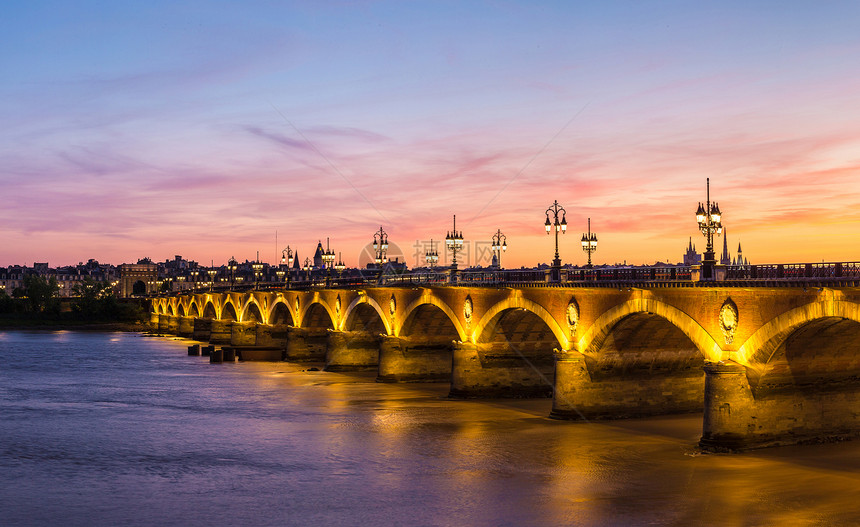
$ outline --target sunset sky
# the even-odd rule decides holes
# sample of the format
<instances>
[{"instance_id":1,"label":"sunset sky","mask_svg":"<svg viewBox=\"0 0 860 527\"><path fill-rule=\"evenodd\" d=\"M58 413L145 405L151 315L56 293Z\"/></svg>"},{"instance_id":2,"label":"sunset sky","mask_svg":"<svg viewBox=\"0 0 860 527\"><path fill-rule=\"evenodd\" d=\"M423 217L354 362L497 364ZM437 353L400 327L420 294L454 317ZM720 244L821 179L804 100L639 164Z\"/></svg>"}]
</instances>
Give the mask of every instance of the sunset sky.
<instances>
[{"instance_id":1,"label":"sunset sky","mask_svg":"<svg viewBox=\"0 0 860 527\"><path fill-rule=\"evenodd\" d=\"M690 236L701 251L705 244L694 219L697 203L705 200L705 179L711 177L711 195L719 202L732 252L739 242L752 263L860 260L860 2L813 2L358 2L67 2L37 1L4 4L0 35L0 266L47 261L54 267L94 259L119 265L146 256L161 261L176 254L205 263L260 258L273 263L287 243L304 259L326 235L350 266L381 225L413 266L416 240L443 239L454 215L472 248L500 229L507 235L506 268L551 261L554 243L544 232L545 210L557 199L567 210L568 233L560 239L563 262L585 263L578 241L589 217L600 241L595 263L680 261Z\"/></svg>"}]
</instances>

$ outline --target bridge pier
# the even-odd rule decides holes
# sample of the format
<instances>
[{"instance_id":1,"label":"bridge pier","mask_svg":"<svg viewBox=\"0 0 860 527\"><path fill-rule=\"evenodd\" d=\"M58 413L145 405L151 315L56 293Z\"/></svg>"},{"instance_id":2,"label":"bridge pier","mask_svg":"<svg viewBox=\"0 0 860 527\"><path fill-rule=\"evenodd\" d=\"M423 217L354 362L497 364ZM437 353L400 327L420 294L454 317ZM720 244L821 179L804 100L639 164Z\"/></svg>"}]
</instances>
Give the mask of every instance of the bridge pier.
<instances>
[{"instance_id":1,"label":"bridge pier","mask_svg":"<svg viewBox=\"0 0 860 527\"><path fill-rule=\"evenodd\" d=\"M453 353L450 395L456 397L493 397L497 398L542 397L551 397L553 392L553 367L552 356L544 358L535 355L528 357L518 354L506 345L482 344L475 344L464 342L456 342L453 346Z\"/></svg>"},{"instance_id":2,"label":"bridge pier","mask_svg":"<svg viewBox=\"0 0 860 527\"><path fill-rule=\"evenodd\" d=\"M179 327L179 317L174 315L167 315L167 325L166 332L170 334L177 335Z\"/></svg>"},{"instance_id":3,"label":"bridge pier","mask_svg":"<svg viewBox=\"0 0 860 527\"><path fill-rule=\"evenodd\" d=\"M256 345L262 347L273 347L280 348L285 350L287 345L289 325L275 325L257 324L256 329Z\"/></svg>"},{"instance_id":4,"label":"bridge pier","mask_svg":"<svg viewBox=\"0 0 860 527\"><path fill-rule=\"evenodd\" d=\"M381 336L379 351L379 366L377 382L445 382L450 380L452 365L452 342L431 337L421 337L415 341L409 338L389 336Z\"/></svg>"},{"instance_id":5,"label":"bridge pier","mask_svg":"<svg viewBox=\"0 0 860 527\"><path fill-rule=\"evenodd\" d=\"M158 330L160 315L154 312L150 313L149 324L150 331L157 332Z\"/></svg>"},{"instance_id":6,"label":"bridge pier","mask_svg":"<svg viewBox=\"0 0 860 527\"><path fill-rule=\"evenodd\" d=\"M177 333L180 337L190 338L193 336L194 328L194 323L195 317L191 316L184 316L179 318Z\"/></svg>"},{"instance_id":7,"label":"bridge pier","mask_svg":"<svg viewBox=\"0 0 860 527\"><path fill-rule=\"evenodd\" d=\"M589 357L574 351L560 351L556 354L553 408L550 414L552 418L578 420L630 418L702 411L703 378L698 369L692 371L682 368L678 371L661 374L626 376L614 372L607 375L595 375L589 366Z\"/></svg>"},{"instance_id":8,"label":"bridge pier","mask_svg":"<svg viewBox=\"0 0 860 527\"><path fill-rule=\"evenodd\" d=\"M825 381L813 386L799 387L783 387L768 391L751 389L746 367L732 361L706 363L705 406L702 437L699 445L704 449L712 451L733 451L792 444L844 439L860 435L860 414L856 410L860 405L860 392L855 379L829 384Z\"/></svg>"},{"instance_id":9,"label":"bridge pier","mask_svg":"<svg viewBox=\"0 0 860 527\"><path fill-rule=\"evenodd\" d=\"M165 314L159 314L158 319L157 332L160 334L167 334L168 330L169 315Z\"/></svg>"},{"instance_id":10,"label":"bridge pier","mask_svg":"<svg viewBox=\"0 0 860 527\"><path fill-rule=\"evenodd\" d=\"M363 371L377 369L379 364L380 344L380 335L359 331L344 331L328 330L328 334L325 371Z\"/></svg>"},{"instance_id":11,"label":"bridge pier","mask_svg":"<svg viewBox=\"0 0 860 527\"><path fill-rule=\"evenodd\" d=\"M233 322L230 327L230 346L256 346L256 322Z\"/></svg>"},{"instance_id":12,"label":"bridge pier","mask_svg":"<svg viewBox=\"0 0 860 527\"><path fill-rule=\"evenodd\" d=\"M210 339L212 320L203 318L195 318L193 324L192 339L203 342L208 342Z\"/></svg>"},{"instance_id":13,"label":"bridge pier","mask_svg":"<svg viewBox=\"0 0 860 527\"><path fill-rule=\"evenodd\" d=\"M326 359L326 355L328 335L327 329L319 328L304 328L288 327L287 330L286 360L294 362L324 362Z\"/></svg>"},{"instance_id":14,"label":"bridge pier","mask_svg":"<svg viewBox=\"0 0 860 527\"><path fill-rule=\"evenodd\" d=\"M229 320L224 320L212 319L210 327L210 336L208 342L211 344L231 344L231 326L233 322Z\"/></svg>"}]
</instances>

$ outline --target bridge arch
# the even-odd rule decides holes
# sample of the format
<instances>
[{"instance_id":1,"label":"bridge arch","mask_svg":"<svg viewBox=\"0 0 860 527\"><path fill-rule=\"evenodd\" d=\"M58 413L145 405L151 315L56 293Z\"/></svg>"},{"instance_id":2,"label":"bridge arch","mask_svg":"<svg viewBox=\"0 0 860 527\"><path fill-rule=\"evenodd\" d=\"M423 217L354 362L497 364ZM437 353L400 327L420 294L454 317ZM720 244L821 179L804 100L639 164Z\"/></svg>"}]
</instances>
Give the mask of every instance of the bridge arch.
<instances>
[{"instance_id":1,"label":"bridge arch","mask_svg":"<svg viewBox=\"0 0 860 527\"><path fill-rule=\"evenodd\" d=\"M748 338L733 356L733 360L751 369L753 380L757 380L771 368L770 364L777 355L786 352L786 345L798 345L798 339L819 347L828 343L826 338L818 338L819 342L811 342L816 338L816 334L834 336L834 332L838 333L844 330L850 333L852 325L838 322L847 321L860 324L860 304L834 299L827 299L806 304L782 314L767 322Z\"/></svg>"},{"instance_id":2,"label":"bridge arch","mask_svg":"<svg viewBox=\"0 0 860 527\"><path fill-rule=\"evenodd\" d=\"M305 328L329 328L334 329L336 317L329 306L320 300L315 300L306 306L302 312L301 317L301 323L300 327Z\"/></svg>"},{"instance_id":3,"label":"bridge arch","mask_svg":"<svg viewBox=\"0 0 860 527\"><path fill-rule=\"evenodd\" d=\"M524 310L541 319L552 333L559 346L565 349L569 349L570 344L569 340L556 320L544 307L537 303L519 296L514 296L498 303L490 308L476 325L472 333L472 342L474 343L491 338L487 333L492 333L503 318L510 317L513 310Z\"/></svg>"},{"instance_id":4,"label":"bridge arch","mask_svg":"<svg viewBox=\"0 0 860 527\"><path fill-rule=\"evenodd\" d=\"M237 312L232 302L228 300L228 301L223 304L221 310L221 314L220 319L223 320L238 321L238 317Z\"/></svg>"},{"instance_id":5,"label":"bridge arch","mask_svg":"<svg viewBox=\"0 0 860 527\"><path fill-rule=\"evenodd\" d=\"M165 314L167 314L171 316L175 316L175 312L173 307L172 305L168 303L166 306Z\"/></svg>"},{"instance_id":6,"label":"bridge arch","mask_svg":"<svg viewBox=\"0 0 860 527\"><path fill-rule=\"evenodd\" d=\"M216 308L211 300L206 302L203 310L202 317L208 319L217 319L219 318L217 314Z\"/></svg>"},{"instance_id":7,"label":"bridge arch","mask_svg":"<svg viewBox=\"0 0 860 527\"><path fill-rule=\"evenodd\" d=\"M271 305L268 315L268 323L274 325L284 325L295 326L295 317L288 303L285 299L279 299Z\"/></svg>"},{"instance_id":8,"label":"bridge arch","mask_svg":"<svg viewBox=\"0 0 860 527\"><path fill-rule=\"evenodd\" d=\"M462 325L452 310L447 304L436 297L431 295L423 295L408 305L404 311L402 317L402 321L396 329L396 336L408 336L414 333L416 327L416 323L426 322L428 318L433 317L433 309L441 310L445 317L453 326L454 331L460 341L467 341L467 335Z\"/></svg>"},{"instance_id":9,"label":"bridge arch","mask_svg":"<svg viewBox=\"0 0 860 527\"><path fill-rule=\"evenodd\" d=\"M182 303L178 303L177 308L177 315L181 317L185 317L186 313L185 309Z\"/></svg>"},{"instance_id":10,"label":"bridge arch","mask_svg":"<svg viewBox=\"0 0 860 527\"><path fill-rule=\"evenodd\" d=\"M623 319L640 314L650 317L658 317L679 330L688 338L707 361L718 361L722 359L722 349L709 333L697 322L691 317L682 311L670 305L653 299L644 298L631 300L612 308L601 315L583 335L577 342L577 350L586 355L597 354L608 338ZM663 330L672 330L668 326L662 325ZM638 317L643 323L644 317ZM660 323L652 318L655 322Z\"/></svg>"},{"instance_id":11,"label":"bridge arch","mask_svg":"<svg viewBox=\"0 0 860 527\"><path fill-rule=\"evenodd\" d=\"M258 303L252 297L246 304L243 310L241 321L244 322L248 322L265 323L265 320L263 316L262 311Z\"/></svg>"},{"instance_id":12,"label":"bridge arch","mask_svg":"<svg viewBox=\"0 0 860 527\"><path fill-rule=\"evenodd\" d=\"M365 330L372 333L384 333L391 336L391 326L388 319L376 300L365 295L358 295L350 304L346 309L340 325L340 330L345 331Z\"/></svg>"},{"instance_id":13,"label":"bridge arch","mask_svg":"<svg viewBox=\"0 0 860 527\"><path fill-rule=\"evenodd\" d=\"M198 306L196 302L192 300L189 306L188 311L188 315L196 317L201 317L201 314Z\"/></svg>"}]
</instances>

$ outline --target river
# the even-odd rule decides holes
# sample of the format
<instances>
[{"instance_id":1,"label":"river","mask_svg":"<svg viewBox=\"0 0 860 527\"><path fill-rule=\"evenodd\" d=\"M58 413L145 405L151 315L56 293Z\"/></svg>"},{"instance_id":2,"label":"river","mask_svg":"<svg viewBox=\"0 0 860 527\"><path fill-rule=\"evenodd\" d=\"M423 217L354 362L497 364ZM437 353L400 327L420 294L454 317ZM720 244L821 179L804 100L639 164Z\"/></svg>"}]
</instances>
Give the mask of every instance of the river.
<instances>
[{"instance_id":1,"label":"river","mask_svg":"<svg viewBox=\"0 0 860 527\"><path fill-rule=\"evenodd\" d=\"M281 363L209 364L207 357L187 357L187 341L121 333L0 331L0 525L157 525L162 526L279 525L852 525L860 523L860 441L769 449L734 455L701 455L695 446L701 432L701 414L608 422L577 423L549 420L550 400L448 400L446 384L377 384L372 374L340 374L306 370L308 365Z\"/></svg>"}]
</instances>

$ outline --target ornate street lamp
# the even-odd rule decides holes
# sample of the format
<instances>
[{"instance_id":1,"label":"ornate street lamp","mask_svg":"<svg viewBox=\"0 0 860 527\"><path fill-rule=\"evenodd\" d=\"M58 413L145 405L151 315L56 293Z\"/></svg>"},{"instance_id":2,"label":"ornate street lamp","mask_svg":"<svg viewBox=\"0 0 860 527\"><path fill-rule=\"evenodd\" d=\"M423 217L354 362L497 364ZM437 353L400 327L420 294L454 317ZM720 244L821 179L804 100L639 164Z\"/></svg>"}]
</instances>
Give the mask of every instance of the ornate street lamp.
<instances>
[{"instance_id":1,"label":"ornate street lamp","mask_svg":"<svg viewBox=\"0 0 860 527\"><path fill-rule=\"evenodd\" d=\"M302 269L306 272L306 281L310 281L310 272L313 268L312 263L309 257L305 257L304 265Z\"/></svg>"},{"instance_id":2,"label":"ornate street lamp","mask_svg":"<svg viewBox=\"0 0 860 527\"><path fill-rule=\"evenodd\" d=\"M193 284L191 289L196 291L198 286L198 282L197 277L200 271L194 270L190 272L190 273L192 277Z\"/></svg>"},{"instance_id":3,"label":"ornate street lamp","mask_svg":"<svg viewBox=\"0 0 860 527\"><path fill-rule=\"evenodd\" d=\"M228 269L230 273L230 287L232 291L235 281L235 272L238 266L238 264L234 257L231 256L230 260L228 262Z\"/></svg>"},{"instance_id":4,"label":"ornate street lamp","mask_svg":"<svg viewBox=\"0 0 860 527\"><path fill-rule=\"evenodd\" d=\"M290 270L294 262L294 256L292 251L289 245L282 251L281 266L287 265L285 273L286 277L286 287L289 288L291 275Z\"/></svg>"},{"instance_id":5,"label":"ornate street lamp","mask_svg":"<svg viewBox=\"0 0 860 527\"><path fill-rule=\"evenodd\" d=\"M380 227L379 231L374 233L372 245L376 252L375 259L375 263L379 266L388 262L386 255L389 246L387 233Z\"/></svg>"},{"instance_id":6,"label":"ornate street lamp","mask_svg":"<svg viewBox=\"0 0 860 527\"><path fill-rule=\"evenodd\" d=\"M282 282L286 273L283 269L278 269L275 273L278 277L278 281L281 282Z\"/></svg>"},{"instance_id":7,"label":"ornate street lamp","mask_svg":"<svg viewBox=\"0 0 860 527\"><path fill-rule=\"evenodd\" d=\"M456 214L453 217L453 231L447 233L446 238L446 246L452 253L452 261L450 278L452 283L456 282L457 263L456 259L456 255L458 251L462 250L463 244L463 236L462 231L458 232L456 229Z\"/></svg>"},{"instance_id":8,"label":"ornate street lamp","mask_svg":"<svg viewBox=\"0 0 860 527\"><path fill-rule=\"evenodd\" d=\"M259 282L262 275L263 265L260 261L255 261L252 265L253 270L255 278L255 289L259 287Z\"/></svg>"},{"instance_id":9,"label":"ornate street lamp","mask_svg":"<svg viewBox=\"0 0 860 527\"><path fill-rule=\"evenodd\" d=\"M338 255L338 259L337 263L334 264L334 268L337 272L338 278L340 278L342 274L346 267L342 260L341 254L339 251Z\"/></svg>"},{"instance_id":10,"label":"ornate street lamp","mask_svg":"<svg viewBox=\"0 0 860 527\"><path fill-rule=\"evenodd\" d=\"M326 251L322 254L323 266L327 270L326 281L326 287L329 287L332 274L332 267L334 263L335 257L335 253L330 249L329 245L330 239L327 237Z\"/></svg>"},{"instance_id":11,"label":"ornate street lamp","mask_svg":"<svg viewBox=\"0 0 860 527\"><path fill-rule=\"evenodd\" d=\"M552 265L552 272L551 279L555 282L560 281L560 276L561 262L558 249L558 236L559 230L562 234L566 233L567 224L566 221L566 211L555 199L554 202L546 211L546 218L545 225L546 233L550 234L554 227L555 235L555 256ZM559 220L559 213L563 214L560 222ZM552 222L550 219L550 213L552 213Z\"/></svg>"},{"instance_id":12,"label":"ornate street lamp","mask_svg":"<svg viewBox=\"0 0 860 527\"><path fill-rule=\"evenodd\" d=\"M492 250L497 260L497 265L501 270L501 253L506 251L507 247L506 242L506 237L498 228L497 233L493 234L492 243Z\"/></svg>"},{"instance_id":13,"label":"ornate street lamp","mask_svg":"<svg viewBox=\"0 0 860 527\"><path fill-rule=\"evenodd\" d=\"M438 262L438 257L439 259L438 253L435 249L434 243L431 237L430 244L430 250L425 252L425 257L427 264L432 270Z\"/></svg>"},{"instance_id":14,"label":"ornate street lamp","mask_svg":"<svg viewBox=\"0 0 860 527\"><path fill-rule=\"evenodd\" d=\"M215 268L207 270L207 275L208 273L209 277L210 293L213 289L214 285L214 278L218 271Z\"/></svg>"},{"instance_id":15,"label":"ornate street lamp","mask_svg":"<svg viewBox=\"0 0 860 527\"><path fill-rule=\"evenodd\" d=\"M715 280L715 275L714 270L716 262L713 246L713 239L715 234L718 235L722 234L721 215L717 202L711 203L709 193L709 177L706 181L707 188L706 201L704 205L699 201L696 217L700 230L706 238L707 242L706 250L701 267L701 280Z\"/></svg>"},{"instance_id":16,"label":"ornate street lamp","mask_svg":"<svg viewBox=\"0 0 860 527\"><path fill-rule=\"evenodd\" d=\"M596 251L598 242L597 238L596 233L592 233L590 229L590 218L588 218L588 233L583 233L581 241L582 248L588 255L588 259L587 268L592 268L592 253Z\"/></svg>"}]
</instances>

